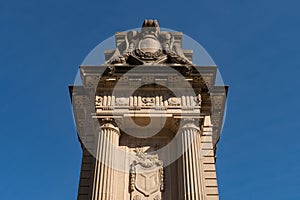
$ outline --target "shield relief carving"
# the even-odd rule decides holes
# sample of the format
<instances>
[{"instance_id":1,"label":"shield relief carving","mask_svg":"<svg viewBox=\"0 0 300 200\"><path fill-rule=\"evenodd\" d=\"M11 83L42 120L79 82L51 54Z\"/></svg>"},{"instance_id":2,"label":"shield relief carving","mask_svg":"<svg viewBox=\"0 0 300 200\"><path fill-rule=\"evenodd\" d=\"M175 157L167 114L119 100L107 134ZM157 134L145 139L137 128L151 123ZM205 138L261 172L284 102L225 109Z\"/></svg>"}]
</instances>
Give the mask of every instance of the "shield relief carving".
<instances>
[{"instance_id":1,"label":"shield relief carving","mask_svg":"<svg viewBox=\"0 0 300 200\"><path fill-rule=\"evenodd\" d=\"M131 200L161 200L161 194L163 190L163 164L161 160L159 160L157 155L148 155L144 153L140 152L137 155L137 159L132 162L130 172L130 184Z\"/></svg>"}]
</instances>

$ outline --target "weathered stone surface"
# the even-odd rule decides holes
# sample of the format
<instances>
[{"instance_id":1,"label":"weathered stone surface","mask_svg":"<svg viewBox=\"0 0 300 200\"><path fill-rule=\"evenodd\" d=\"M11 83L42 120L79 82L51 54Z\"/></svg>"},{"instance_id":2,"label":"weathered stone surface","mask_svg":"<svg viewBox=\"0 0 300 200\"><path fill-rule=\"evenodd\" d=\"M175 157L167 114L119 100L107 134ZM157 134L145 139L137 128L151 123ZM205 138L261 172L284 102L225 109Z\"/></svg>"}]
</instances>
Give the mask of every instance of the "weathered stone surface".
<instances>
[{"instance_id":1,"label":"weathered stone surface","mask_svg":"<svg viewBox=\"0 0 300 200\"><path fill-rule=\"evenodd\" d=\"M79 139L83 148L82 164L78 194L78 200L98 200L102 199L115 200L218 200L218 191L215 167L215 151L221 128L227 88L213 85L216 75L216 67L202 67L197 70L192 61L192 50L181 50L182 34L175 32L161 32L157 20L146 20L140 32L134 31L116 33L116 49L105 51L106 62L102 66L94 67L84 66L80 67L83 85L70 87L70 91ZM137 66L144 66L143 74L137 71L128 75L128 71L136 69ZM167 161L174 154L180 154L171 164ZM160 130L155 134L150 136L146 134L157 128ZM188 87L192 88L193 93L188 92ZM103 74L101 68L106 68ZM136 86L136 90L129 91ZM165 151L159 151L165 147Z\"/></svg>"}]
</instances>

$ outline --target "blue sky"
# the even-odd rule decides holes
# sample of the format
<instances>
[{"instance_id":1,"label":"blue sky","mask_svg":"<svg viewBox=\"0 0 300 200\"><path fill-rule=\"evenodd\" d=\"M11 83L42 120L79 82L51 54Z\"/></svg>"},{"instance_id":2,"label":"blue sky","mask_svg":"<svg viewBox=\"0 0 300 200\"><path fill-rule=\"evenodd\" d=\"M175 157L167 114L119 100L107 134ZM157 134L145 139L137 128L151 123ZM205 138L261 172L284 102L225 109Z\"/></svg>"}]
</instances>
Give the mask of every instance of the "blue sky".
<instances>
[{"instance_id":1,"label":"blue sky","mask_svg":"<svg viewBox=\"0 0 300 200\"><path fill-rule=\"evenodd\" d=\"M98 44L118 31L139 27L145 18L157 18L161 26L183 32L197 41L208 51L221 71L224 82L230 86L228 98L228 107L225 125L218 148L217 157L218 178L220 197L224 200L256 200L260 199L285 200L300 200L299 186L300 170L300 144L299 102L300 46L300 26L299 1L258 0L248 1L243 0L179 1L135 1L91 1L63 0L41 1L1 0L0 5L0 60L1 64L0 79L0 89L2 94L0 99L1 125L0 153L1 157L0 174L0 199L9 200L27 199L32 200L69 200L76 199L81 157L81 150L77 138L72 115L67 85L73 83L78 67L90 51Z\"/></svg>"}]
</instances>

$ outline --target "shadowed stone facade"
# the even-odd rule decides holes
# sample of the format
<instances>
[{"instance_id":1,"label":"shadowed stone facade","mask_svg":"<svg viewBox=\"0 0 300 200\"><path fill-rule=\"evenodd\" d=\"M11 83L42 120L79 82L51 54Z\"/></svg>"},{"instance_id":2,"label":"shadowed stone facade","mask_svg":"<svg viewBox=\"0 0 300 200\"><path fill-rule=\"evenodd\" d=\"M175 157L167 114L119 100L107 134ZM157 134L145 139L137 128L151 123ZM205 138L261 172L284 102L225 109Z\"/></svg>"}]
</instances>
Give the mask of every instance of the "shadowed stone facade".
<instances>
[{"instance_id":1,"label":"shadowed stone facade","mask_svg":"<svg viewBox=\"0 0 300 200\"><path fill-rule=\"evenodd\" d=\"M217 66L195 66L192 61L193 54L192 50L182 50L182 32L161 32L157 20L145 20L140 31L132 31L115 33L116 49L105 51L106 62L100 66L80 66L82 86L69 86L78 135L83 151L78 196L78 200L208 200L219 200L215 163L216 146L220 136L226 99L227 86L215 86Z\"/></svg>"}]
</instances>

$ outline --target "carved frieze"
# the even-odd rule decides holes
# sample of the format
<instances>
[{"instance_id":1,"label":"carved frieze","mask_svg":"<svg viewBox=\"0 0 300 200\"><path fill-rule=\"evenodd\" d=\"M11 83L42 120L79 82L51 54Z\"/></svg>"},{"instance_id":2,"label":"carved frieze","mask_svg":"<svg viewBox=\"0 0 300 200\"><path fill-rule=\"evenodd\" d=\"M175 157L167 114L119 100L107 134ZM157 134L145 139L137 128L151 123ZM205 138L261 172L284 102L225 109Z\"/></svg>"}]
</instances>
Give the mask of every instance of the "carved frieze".
<instances>
[{"instance_id":1,"label":"carved frieze","mask_svg":"<svg viewBox=\"0 0 300 200\"><path fill-rule=\"evenodd\" d=\"M116 97L112 95L96 95L95 100L95 105L96 109L100 109L106 107L112 107L116 108L121 107L133 107L148 108L152 107L163 108L174 108L183 106L193 108L199 108L202 102L202 98L200 94L196 96L187 96L183 95L178 97L170 95L169 96L162 93L159 93L150 95L145 92L128 97L124 96Z\"/></svg>"}]
</instances>

